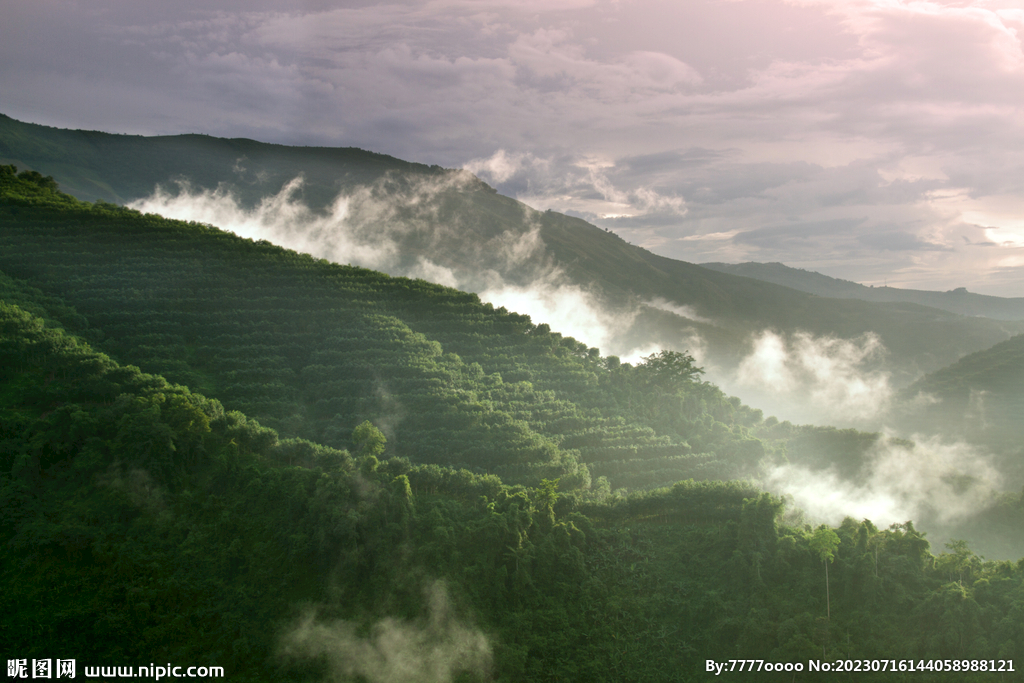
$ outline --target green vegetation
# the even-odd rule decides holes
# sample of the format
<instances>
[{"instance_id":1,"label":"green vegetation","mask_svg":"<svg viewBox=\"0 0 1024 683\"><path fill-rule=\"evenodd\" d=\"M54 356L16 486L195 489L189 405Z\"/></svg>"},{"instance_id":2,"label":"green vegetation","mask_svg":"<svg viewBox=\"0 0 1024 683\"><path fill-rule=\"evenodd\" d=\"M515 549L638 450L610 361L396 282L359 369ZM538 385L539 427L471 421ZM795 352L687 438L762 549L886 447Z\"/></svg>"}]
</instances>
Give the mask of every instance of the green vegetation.
<instances>
[{"instance_id":1,"label":"green vegetation","mask_svg":"<svg viewBox=\"0 0 1024 683\"><path fill-rule=\"evenodd\" d=\"M251 209L296 178L304 178L297 200L320 216L339 194L362 197L372 204L360 226L365 236L388 235L400 257L395 272L422 257L457 274L461 283L481 283L496 272L504 283L526 286L539 273L557 269L568 281L597 294L609 309L635 318L629 329L617 330L622 348L644 347L656 342L667 349L696 334L706 342L709 362L731 368L749 351L749 335L768 329L787 334L800 331L849 339L874 331L889 352L880 362L899 386L1023 331L1024 322L967 317L913 303L856 301L823 297L655 255L585 221L550 211L541 213L499 193L467 173L415 164L357 149L293 147L196 135L146 137L55 129L21 122L0 115L0 163L13 163L54 177L64 190L81 199L123 203L152 195L158 184L173 194L176 180L187 179L194 191L223 189ZM530 257L507 258L507 247L537 232L541 245ZM640 304L658 299L691 309L701 319L695 320Z\"/></svg>"},{"instance_id":2,"label":"green vegetation","mask_svg":"<svg viewBox=\"0 0 1024 683\"><path fill-rule=\"evenodd\" d=\"M318 639L353 643L372 653L384 635L411 648L405 655L429 659L424 643L462 654L462 680L703 681L705 659L758 658L787 663L836 658L1009 659L1024 655L1024 564L982 562L960 542L933 558L924 539L910 523L883 530L849 520L833 530L781 526L782 503L743 484L689 481L631 497L562 492L552 479L534 488L508 487L492 476L347 452L287 439L219 403L95 353L84 343L11 305L0 304L0 443L3 460L0 566L5 651L29 658L72 652L81 664L171 662L225 667L232 680L320 680L331 663ZM874 674L877 680L948 680L948 676ZM371 664L344 657L333 665L364 674ZM832 555L828 601L820 563ZM381 446L379 435L367 426L361 446ZM992 674L957 675L957 680L991 680ZM792 680L789 675L760 675L758 680ZM803 673L801 680L833 680Z\"/></svg>"},{"instance_id":3,"label":"green vegetation","mask_svg":"<svg viewBox=\"0 0 1024 683\"><path fill-rule=\"evenodd\" d=\"M224 667L233 680L322 680L333 670L340 680L370 680L373 657L401 653L410 662L454 661L456 681L706 681L705 660L754 659L805 663L810 659L1014 659L1017 671L1024 662L1024 562L986 562L957 541L936 557L910 521L884 529L850 519L833 529L783 523L784 502L736 478L787 452L810 464L833 444L851 458L863 453L872 437L848 430L805 430L767 420L706 382L689 355L665 352L632 366L457 290L326 262L200 225L165 220L99 202L90 205L56 191L52 179L5 166L0 169L0 561L3 650L22 659L72 655L82 664L138 665L156 661ZM950 680L946 674L871 674L878 681ZM759 674L758 680L794 680L790 674ZM992 681L990 672L956 678ZM835 680L803 673L799 680Z\"/></svg>"},{"instance_id":4,"label":"green vegetation","mask_svg":"<svg viewBox=\"0 0 1024 683\"><path fill-rule=\"evenodd\" d=\"M477 296L426 283L321 261L262 242L247 241L207 226L170 221L101 203L85 204L18 176L8 167L0 173L0 186L7 194L0 206L0 269L7 273L5 297L18 302L62 302L51 314L113 357L211 395L284 434L343 449L351 446L354 428L368 419L382 431L394 456L500 475L507 482L533 485L543 478L560 478L564 488L587 488L592 477L606 477L613 488L659 487L684 478L733 478L753 471L767 450L750 432L762 417L703 381L690 356L665 352L636 367L601 358L597 350L533 324L529 318L479 303Z\"/></svg>"}]
</instances>

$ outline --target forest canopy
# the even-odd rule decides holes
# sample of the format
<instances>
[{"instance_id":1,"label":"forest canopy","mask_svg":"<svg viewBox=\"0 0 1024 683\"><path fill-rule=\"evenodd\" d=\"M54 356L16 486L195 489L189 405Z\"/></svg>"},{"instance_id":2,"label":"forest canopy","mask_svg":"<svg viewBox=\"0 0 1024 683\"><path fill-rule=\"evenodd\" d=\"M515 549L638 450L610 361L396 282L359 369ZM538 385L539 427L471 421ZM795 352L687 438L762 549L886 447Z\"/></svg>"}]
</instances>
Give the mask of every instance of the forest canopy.
<instances>
[{"instance_id":1,"label":"forest canopy","mask_svg":"<svg viewBox=\"0 0 1024 683\"><path fill-rule=\"evenodd\" d=\"M332 263L219 231L62 195L46 177L1 167L0 178L0 570L4 650L21 659L71 655L84 664L132 665L160 661L224 667L233 680L371 680L381 672L368 664L385 643L404 642L403 656L428 668L444 661L455 680L705 681L707 660L754 659L789 663L854 659L1024 662L1024 562L986 561L955 540L937 555L912 521L878 529L869 519L815 528L789 513L785 502L741 478L769 458L821 452L807 444L843 444L855 454L863 435L771 423L708 383L689 354L658 353L635 365L614 361L521 315L482 304L474 294ZM948 674L871 673L873 680L949 680ZM993 680L992 672L968 671L956 680ZM757 678L792 681L792 672ZM835 680L805 672L799 680Z\"/></svg>"}]
</instances>

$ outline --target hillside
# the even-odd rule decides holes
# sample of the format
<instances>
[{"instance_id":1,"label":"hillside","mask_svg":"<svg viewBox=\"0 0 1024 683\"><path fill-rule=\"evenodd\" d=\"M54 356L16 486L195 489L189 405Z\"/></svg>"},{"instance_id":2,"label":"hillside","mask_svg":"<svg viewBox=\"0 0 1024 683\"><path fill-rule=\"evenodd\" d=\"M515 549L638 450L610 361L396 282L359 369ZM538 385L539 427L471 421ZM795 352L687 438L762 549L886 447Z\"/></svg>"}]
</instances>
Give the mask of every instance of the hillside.
<instances>
[{"instance_id":1,"label":"hillside","mask_svg":"<svg viewBox=\"0 0 1024 683\"><path fill-rule=\"evenodd\" d=\"M510 287L562 297L566 293L594 298L592 314L602 320L604 354L652 347L675 348L689 340L706 348L706 361L728 371L750 352L752 336L767 329L790 335L802 330L823 337L857 338L867 333L877 333L889 353L877 361L901 385L1024 330L1024 323L970 318L918 305L828 299L658 256L576 218L534 210L495 191L468 173L418 165L356 149L300 148L197 136L141 137L48 128L0 117L0 160L55 177L60 187L81 199L123 203L152 195L159 184L168 197L200 197L225 205L272 212L279 206L303 218L287 227L263 228L268 239L342 263L364 264L394 274L437 279L477 293ZM302 185L288 185L301 176Z\"/></svg>"},{"instance_id":2,"label":"hillside","mask_svg":"<svg viewBox=\"0 0 1024 683\"><path fill-rule=\"evenodd\" d=\"M640 586L623 580L637 561L671 555L671 542L655 552L645 532L641 549L633 548L623 525L652 513L685 518L696 506L717 529L742 513L743 498L757 493L738 485L681 486L647 498L596 507L592 522L580 512L581 502L546 489L510 489L495 478L435 467L413 467L400 457L377 462L385 444L369 441L352 454L297 440L279 441L275 433L221 404L96 353L82 342L0 301L0 436L2 440L0 554L4 650L42 659L57 649L78 661L78 675L90 676L88 666L150 666L152 661L224 668L232 680L309 680L324 677L333 663L371 676L375 663L361 657L324 662L321 637L380 652L411 676L461 671L470 680L547 680L553 671L565 679L678 679L679 669L697 671L682 649L673 653L683 633L667 642L654 636L674 615L646 616ZM721 614L684 637L704 640L727 625ZM629 632L640 647L615 648L616 634ZM746 598L734 597L719 607L743 612ZM726 562L728 554L700 561Z\"/></svg>"},{"instance_id":3,"label":"hillside","mask_svg":"<svg viewBox=\"0 0 1024 683\"><path fill-rule=\"evenodd\" d=\"M952 365L927 375L902 391L906 424L917 429L929 429L966 438L974 442L990 444L1015 456L1008 460L1014 464L1015 480L1024 477L1024 449L1021 445L1024 434L1024 422L1020 419L1024 411L1024 335L1019 335L988 349L968 355Z\"/></svg>"},{"instance_id":4,"label":"hillside","mask_svg":"<svg viewBox=\"0 0 1024 683\"><path fill-rule=\"evenodd\" d=\"M215 188L221 183L230 183L246 205L253 206L265 195L275 193L286 183L302 173L308 178L305 199L316 209L327 207L341 188L372 183L390 171L411 172L426 174L442 170L352 148L307 148L267 144L245 139L228 140L199 135L149 137L111 134L93 131L66 130L20 122L0 114L0 162L45 172L55 177L66 192L86 201L100 200L120 204L149 195L157 184L170 184L175 178L186 177L199 187Z\"/></svg>"},{"instance_id":5,"label":"hillside","mask_svg":"<svg viewBox=\"0 0 1024 683\"><path fill-rule=\"evenodd\" d=\"M560 478L565 489L588 488L592 478L605 476L614 488L662 486L684 478L734 478L754 471L768 448L748 431L760 423L761 416L700 379L701 372L686 355L665 352L637 366L621 363L523 316L484 304L474 295L428 283L322 261L266 243L243 239L208 226L166 220L103 203L85 204L52 189L52 181L27 171L17 177L12 167L0 168L0 297L44 311L112 356L211 395L287 435L344 449L357 425L368 420L383 430L396 456L501 475L507 481L534 484L542 478Z\"/></svg>"},{"instance_id":6,"label":"hillside","mask_svg":"<svg viewBox=\"0 0 1024 683\"><path fill-rule=\"evenodd\" d=\"M810 661L913 659L921 662L914 681L950 680L935 671L935 660L984 660L998 671L1016 670L1024 649L1016 615L1024 579L1020 564L984 562L960 542L939 556L930 555L928 541L908 522L883 530L849 519L836 529L782 524L782 502L741 483L689 481L638 496L561 492L553 481L529 488L505 486L499 479L391 456L388 443L371 429L352 433L351 452L286 438L216 401L113 360L62 329L0 301L0 569L3 648L29 660L51 657L55 650L75 658L80 676L103 676L101 667L166 666L222 667L232 681L299 681L392 678L475 681L706 681L706 660L752 659L809 666ZM57 300L25 286L17 293L50 318L82 321ZM792 668L758 673L758 681L793 681ZM993 672L957 671L957 681L991 680ZM823 591L823 560L831 562L831 591ZM905 674L877 672L874 681L905 681ZM834 674L803 673L802 681L833 680Z\"/></svg>"},{"instance_id":7,"label":"hillside","mask_svg":"<svg viewBox=\"0 0 1024 683\"><path fill-rule=\"evenodd\" d=\"M1024 320L1024 298L1009 298L990 296L967 292L964 287L945 292L905 289L890 287L868 287L858 283L830 277L814 272L788 267L780 263L757 263L749 262L738 264L712 263L700 264L704 268L772 283L823 297L860 300L874 302L898 302L918 304L966 316L981 316L998 320Z\"/></svg>"}]
</instances>

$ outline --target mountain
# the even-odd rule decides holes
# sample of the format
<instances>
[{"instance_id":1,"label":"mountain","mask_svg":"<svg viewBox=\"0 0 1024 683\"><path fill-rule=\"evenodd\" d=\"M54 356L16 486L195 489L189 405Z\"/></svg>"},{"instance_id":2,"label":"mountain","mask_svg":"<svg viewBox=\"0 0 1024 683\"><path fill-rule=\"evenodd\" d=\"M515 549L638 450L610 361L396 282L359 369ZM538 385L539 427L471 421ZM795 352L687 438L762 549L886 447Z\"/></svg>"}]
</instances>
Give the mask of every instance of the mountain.
<instances>
[{"instance_id":1,"label":"mountain","mask_svg":"<svg viewBox=\"0 0 1024 683\"><path fill-rule=\"evenodd\" d=\"M985 661L987 669L1007 672L1024 654L1018 616L1024 573L1021 563L984 561L958 541L937 556L911 521L880 529L867 520L814 527L783 515L785 503L747 482L712 480L778 455L771 432L805 437L792 456L821 460L838 449L858 453L873 439L851 431L807 430L766 420L702 381L690 357L661 353L636 366L619 363L520 315L484 305L471 293L325 261L196 223L172 221L103 203L86 204L59 192L50 177L0 166L0 580L1 640L12 677L55 657L74 659L80 677L173 676L173 666L219 668L233 680L706 681L710 662L764 661L757 680L786 681L819 661L914 661L918 680L942 680L943 661ZM631 492L586 479L587 468L604 464L610 477L642 475ZM637 491L687 469L708 479ZM1011 523L1021 500L1008 498L998 512ZM958 681L991 680L988 671L958 671ZM905 680L903 671L872 672L881 682ZM804 671L806 680L832 680L835 674ZM301 431L335 446L294 435Z\"/></svg>"},{"instance_id":2,"label":"mountain","mask_svg":"<svg viewBox=\"0 0 1024 683\"><path fill-rule=\"evenodd\" d=\"M1024 478L1024 422L1021 418L1024 413L1024 335L1018 335L991 348L968 355L951 365L922 377L901 392L907 426L920 431L926 429L967 439L973 442L985 444L1012 455L1007 458L1015 474L1011 479L1018 480Z\"/></svg>"},{"instance_id":3,"label":"mountain","mask_svg":"<svg viewBox=\"0 0 1024 683\"><path fill-rule=\"evenodd\" d=\"M636 367L599 356L598 351L520 315L479 302L478 296L441 286L319 260L264 242L247 240L211 227L164 219L108 204L80 202L53 189L50 179L0 166L0 297L43 314L90 340L111 356L213 396L286 435L340 448L348 447L357 426L368 420L383 430L394 456L500 475L507 482L533 484L544 478L560 478L565 489L589 489L592 477L604 476L617 488L662 486L687 477L733 479L754 470L766 449L749 431L762 417L699 378L700 372L684 354L665 352Z\"/></svg>"},{"instance_id":4,"label":"mountain","mask_svg":"<svg viewBox=\"0 0 1024 683\"><path fill-rule=\"evenodd\" d=\"M751 350L752 339L765 330L852 339L875 333L888 351L874 362L900 385L1023 331L1024 322L971 318L906 302L874 303L845 299L825 299L792 289L661 257L579 219L552 212L540 212L502 195L466 172L429 167L355 149L306 148L188 135L151 138L49 128L0 117L0 160L55 178L62 188L81 199L124 203L153 196L159 184L163 205L203 201L266 217L251 234L337 262L361 264L394 274L430 279L471 291L508 295L509 302L543 300L549 311L590 334L604 353L625 354L655 348L703 349L705 362L728 374Z\"/></svg>"},{"instance_id":5,"label":"mountain","mask_svg":"<svg viewBox=\"0 0 1024 683\"><path fill-rule=\"evenodd\" d=\"M669 609L653 619L642 587L625 581L640 560L663 575L680 564L673 547L693 534L629 528L650 513L684 519L700 509L709 528L727 528L743 515L744 499L759 494L748 485L692 482L632 500L600 505L557 493L557 482L539 489L511 488L494 478L387 457L385 443L372 438L350 453L299 440L278 440L276 433L204 396L115 361L17 307L0 302L0 571L4 650L25 656L23 664L59 653L75 660L78 674L110 680L131 669L148 678L175 665L213 667L236 681L303 681L329 679L332 665L372 677L384 667L420 680L437 680L443 671L462 680L541 681L556 672L561 679L603 681L632 670L648 680L679 680L679 668L697 671L681 644L729 628L729 615L744 613L749 599L735 594L714 618L657 636L680 613ZM690 561L714 586L735 542ZM639 637L643 647L620 653L613 645L624 631ZM762 506L771 518L778 504L765 496ZM732 652L729 639L707 651ZM896 540L885 556L905 552ZM8 669L17 678L18 656Z\"/></svg>"},{"instance_id":6,"label":"mountain","mask_svg":"<svg viewBox=\"0 0 1024 683\"><path fill-rule=\"evenodd\" d=\"M1024 298L1007 298L983 295L968 292L965 287L943 292L885 287L868 287L858 283L834 278L810 271L788 267L780 263L762 263L749 262L740 264L702 263L703 267L721 272L755 279L780 285L819 296L843 299L855 299L873 302L901 302L918 304L966 316L981 316L999 320L1024 320Z\"/></svg>"},{"instance_id":7,"label":"mountain","mask_svg":"<svg viewBox=\"0 0 1024 683\"><path fill-rule=\"evenodd\" d=\"M441 169L415 164L353 148L319 148L272 145L245 139L226 140L203 135L186 135L147 137L55 128L20 122L0 114L0 162L45 172L55 177L66 192L84 200L100 200L121 204L150 195L157 184L171 184L175 179L185 177L199 187L213 188L227 182L247 206L255 205L265 195L276 192L286 183L302 173L307 177L304 200L317 209L327 206L342 188L369 184L389 172L441 173Z\"/></svg>"}]
</instances>

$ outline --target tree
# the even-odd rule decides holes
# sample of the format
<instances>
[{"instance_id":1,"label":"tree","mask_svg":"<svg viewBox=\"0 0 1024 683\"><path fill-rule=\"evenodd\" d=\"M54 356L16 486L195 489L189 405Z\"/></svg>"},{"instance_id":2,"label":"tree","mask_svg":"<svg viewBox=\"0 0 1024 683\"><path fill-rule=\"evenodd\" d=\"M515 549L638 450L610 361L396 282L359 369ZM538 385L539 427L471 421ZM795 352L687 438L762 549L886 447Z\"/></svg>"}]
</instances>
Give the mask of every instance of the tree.
<instances>
[{"instance_id":1,"label":"tree","mask_svg":"<svg viewBox=\"0 0 1024 683\"><path fill-rule=\"evenodd\" d=\"M368 420L360 424L353 430L352 439L356 452L359 457L368 456L378 456L382 454L385 448L386 439L382 432Z\"/></svg>"},{"instance_id":2,"label":"tree","mask_svg":"<svg viewBox=\"0 0 1024 683\"><path fill-rule=\"evenodd\" d=\"M18 174L18 178L31 182L44 189L55 191L59 190L58 185L52 176L43 176L37 171L25 170ZM11 166L10 169L15 169L16 167Z\"/></svg>"},{"instance_id":3,"label":"tree","mask_svg":"<svg viewBox=\"0 0 1024 683\"><path fill-rule=\"evenodd\" d=\"M969 550L966 540L954 540L945 544L945 546L949 552L941 554L936 560L936 568L947 575L949 582L955 582L962 587L966 577L969 584L973 578L974 573L980 564L980 559Z\"/></svg>"},{"instance_id":4,"label":"tree","mask_svg":"<svg viewBox=\"0 0 1024 683\"><path fill-rule=\"evenodd\" d=\"M645 374L649 376L652 383L672 392L681 384L700 383L700 376L704 374L704 369L694 365L694 359L691 355L672 351L664 350L658 353L643 358L643 364L639 366Z\"/></svg>"},{"instance_id":5,"label":"tree","mask_svg":"<svg viewBox=\"0 0 1024 683\"><path fill-rule=\"evenodd\" d=\"M546 478L541 480L541 483L537 490L536 499L540 508L551 522L554 523L554 506L558 498L557 490L560 479L550 480Z\"/></svg>"},{"instance_id":6,"label":"tree","mask_svg":"<svg viewBox=\"0 0 1024 683\"><path fill-rule=\"evenodd\" d=\"M823 645L823 657L828 638L828 624L830 620L830 601L828 571L828 564L833 561L835 552L840 542L838 535L829 527L823 524L815 530L810 540L811 550L821 559L825 566L827 615L826 624L826 645Z\"/></svg>"}]
</instances>

